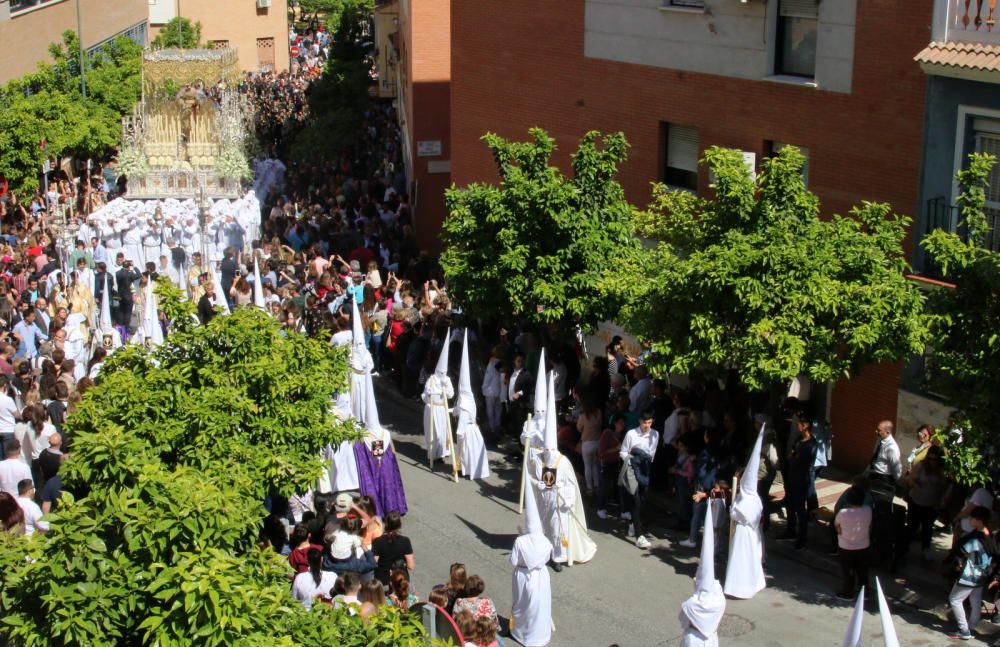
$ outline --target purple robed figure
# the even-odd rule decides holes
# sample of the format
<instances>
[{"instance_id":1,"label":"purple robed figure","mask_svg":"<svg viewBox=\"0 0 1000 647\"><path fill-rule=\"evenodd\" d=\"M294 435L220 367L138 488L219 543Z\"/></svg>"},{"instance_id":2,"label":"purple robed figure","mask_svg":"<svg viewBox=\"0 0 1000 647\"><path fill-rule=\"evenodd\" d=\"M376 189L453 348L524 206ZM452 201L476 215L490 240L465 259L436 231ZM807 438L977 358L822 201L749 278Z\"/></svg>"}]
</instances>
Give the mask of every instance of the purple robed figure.
<instances>
[{"instance_id":1,"label":"purple robed figure","mask_svg":"<svg viewBox=\"0 0 1000 647\"><path fill-rule=\"evenodd\" d=\"M365 441L354 443L354 450L357 463L361 494L372 497L376 506L377 514L384 518L388 512L395 510L404 516L408 510L400 472L389 434L383 430L379 431L384 440L369 436Z\"/></svg>"}]
</instances>

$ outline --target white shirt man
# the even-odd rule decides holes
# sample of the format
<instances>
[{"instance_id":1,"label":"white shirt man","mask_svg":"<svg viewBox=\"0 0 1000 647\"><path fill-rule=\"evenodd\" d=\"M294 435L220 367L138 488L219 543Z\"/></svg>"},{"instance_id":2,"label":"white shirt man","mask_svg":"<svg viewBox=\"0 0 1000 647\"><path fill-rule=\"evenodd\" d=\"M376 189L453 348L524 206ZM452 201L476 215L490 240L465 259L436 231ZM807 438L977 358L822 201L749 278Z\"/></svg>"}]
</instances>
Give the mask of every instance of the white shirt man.
<instances>
[{"instance_id":1,"label":"white shirt man","mask_svg":"<svg viewBox=\"0 0 1000 647\"><path fill-rule=\"evenodd\" d=\"M21 444L15 438L6 442L6 459L0 462L0 489L14 497L20 496L18 486L21 481L32 479L31 471L21 455Z\"/></svg>"},{"instance_id":2,"label":"white shirt man","mask_svg":"<svg viewBox=\"0 0 1000 647\"><path fill-rule=\"evenodd\" d=\"M893 480L898 480L902 474L901 452L897 443L893 436L894 427L892 421L884 420L878 424L877 433L879 439L870 465L872 474Z\"/></svg>"},{"instance_id":3,"label":"white shirt man","mask_svg":"<svg viewBox=\"0 0 1000 647\"><path fill-rule=\"evenodd\" d=\"M636 383L629 392L630 405L629 410L634 413L640 413L648 407L652 396L652 381L645 366L641 365L635 368Z\"/></svg>"},{"instance_id":4,"label":"white shirt man","mask_svg":"<svg viewBox=\"0 0 1000 647\"><path fill-rule=\"evenodd\" d=\"M641 506L648 486L642 484L637 473L639 468L634 468L630 460L633 451L638 450L649 456L645 476L648 479L659 442L659 433L652 428L653 422L653 415L649 410L641 413L638 427L627 432L620 448L620 456L628 469L626 474L631 475L634 481L627 478L624 489L627 500L630 496L629 512L623 513L623 518L631 521L628 531L628 536L636 536L636 546L643 549L650 547L650 542L644 537L641 519Z\"/></svg>"},{"instance_id":5,"label":"white shirt man","mask_svg":"<svg viewBox=\"0 0 1000 647\"><path fill-rule=\"evenodd\" d=\"M0 437L7 435L13 435L15 431L15 426L20 414L18 409L14 400L8 393L8 385L6 377L0 380L0 407Z\"/></svg>"},{"instance_id":6,"label":"white shirt man","mask_svg":"<svg viewBox=\"0 0 1000 647\"><path fill-rule=\"evenodd\" d=\"M25 535L30 536L37 532L46 532L50 529L48 522L42 519L43 513L41 509L33 499L35 491L34 486L30 479L25 479L20 482L18 487L19 494L16 500L23 512L24 518Z\"/></svg>"}]
</instances>

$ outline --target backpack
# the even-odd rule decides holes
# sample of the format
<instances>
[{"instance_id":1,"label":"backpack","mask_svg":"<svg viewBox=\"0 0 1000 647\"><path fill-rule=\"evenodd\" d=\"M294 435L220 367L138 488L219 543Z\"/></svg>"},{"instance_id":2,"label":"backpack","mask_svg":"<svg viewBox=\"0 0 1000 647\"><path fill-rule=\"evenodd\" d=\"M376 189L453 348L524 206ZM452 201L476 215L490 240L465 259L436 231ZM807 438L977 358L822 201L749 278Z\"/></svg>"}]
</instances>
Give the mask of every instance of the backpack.
<instances>
[{"instance_id":1,"label":"backpack","mask_svg":"<svg viewBox=\"0 0 1000 647\"><path fill-rule=\"evenodd\" d=\"M987 545L981 536L972 536L962 544L962 549L965 554L964 559L961 564L957 583L962 586L977 587L986 584L989 579L992 563L992 555L991 546Z\"/></svg>"}]
</instances>

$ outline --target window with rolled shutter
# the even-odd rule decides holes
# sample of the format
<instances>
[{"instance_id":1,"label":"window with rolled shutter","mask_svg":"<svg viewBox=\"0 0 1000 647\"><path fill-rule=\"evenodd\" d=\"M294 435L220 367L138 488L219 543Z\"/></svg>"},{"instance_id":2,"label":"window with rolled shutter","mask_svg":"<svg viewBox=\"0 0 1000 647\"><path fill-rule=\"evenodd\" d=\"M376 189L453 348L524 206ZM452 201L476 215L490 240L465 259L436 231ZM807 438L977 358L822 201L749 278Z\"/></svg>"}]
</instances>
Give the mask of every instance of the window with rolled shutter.
<instances>
[{"instance_id":1,"label":"window with rolled shutter","mask_svg":"<svg viewBox=\"0 0 1000 647\"><path fill-rule=\"evenodd\" d=\"M780 0L779 7L779 15L783 17L807 18L818 19L818 0Z\"/></svg>"},{"instance_id":2,"label":"window with rolled shutter","mask_svg":"<svg viewBox=\"0 0 1000 647\"><path fill-rule=\"evenodd\" d=\"M816 45L818 34L818 0L779 0L775 48L775 73L808 78L815 78Z\"/></svg>"},{"instance_id":3,"label":"window with rolled shutter","mask_svg":"<svg viewBox=\"0 0 1000 647\"><path fill-rule=\"evenodd\" d=\"M994 165L987 179L986 198L984 209L990 227L990 231L985 242L987 247L995 251L1000 251L1000 237L996 230L1000 223L1000 165ZM973 124L975 135L975 144L976 152L995 156L1000 160L1000 121L986 118L975 118Z\"/></svg>"},{"instance_id":4,"label":"window with rolled shutter","mask_svg":"<svg viewBox=\"0 0 1000 647\"><path fill-rule=\"evenodd\" d=\"M694 127L671 124L666 124L666 153L664 182L672 187L693 190L697 190L697 184L699 149L699 139L698 130Z\"/></svg>"}]
</instances>

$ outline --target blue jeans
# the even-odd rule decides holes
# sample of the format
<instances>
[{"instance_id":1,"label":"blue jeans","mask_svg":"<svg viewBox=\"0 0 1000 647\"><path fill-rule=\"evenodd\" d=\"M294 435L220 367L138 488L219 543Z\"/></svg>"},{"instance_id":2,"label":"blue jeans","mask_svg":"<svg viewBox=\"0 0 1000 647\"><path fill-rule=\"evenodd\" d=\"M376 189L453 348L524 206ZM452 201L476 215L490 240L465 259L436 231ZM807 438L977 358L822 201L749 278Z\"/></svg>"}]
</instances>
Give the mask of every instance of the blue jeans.
<instances>
[{"instance_id":1,"label":"blue jeans","mask_svg":"<svg viewBox=\"0 0 1000 647\"><path fill-rule=\"evenodd\" d=\"M381 332L377 334L366 335L366 338L370 338L370 348L373 359L374 369L376 372L381 371L381 357L383 345L383 337L384 333Z\"/></svg>"},{"instance_id":2,"label":"blue jeans","mask_svg":"<svg viewBox=\"0 0 1000 647\"><path fill-rule=\"evenodd\" d=\"M598 490L597 505L598 510L606 510L608 499L612 491L616 486L619 471L619 467L617 463L602 463L601 466ZM623 511L627 510L622 503L621 509ZM619 492L619 500L621 504L621 492Z\"/></svg>"}]
</instances>

